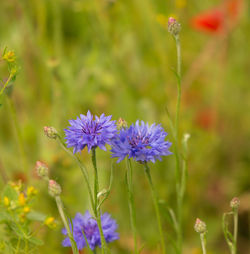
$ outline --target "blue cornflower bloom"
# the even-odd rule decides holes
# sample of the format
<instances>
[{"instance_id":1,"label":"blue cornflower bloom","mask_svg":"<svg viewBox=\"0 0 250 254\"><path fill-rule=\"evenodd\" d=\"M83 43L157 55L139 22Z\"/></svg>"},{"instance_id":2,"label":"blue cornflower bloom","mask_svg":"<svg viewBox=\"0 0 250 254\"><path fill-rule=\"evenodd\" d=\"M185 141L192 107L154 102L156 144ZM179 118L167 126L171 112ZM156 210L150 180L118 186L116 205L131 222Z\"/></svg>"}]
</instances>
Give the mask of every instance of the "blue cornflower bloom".
<instances>
[{"instance_id":1,"label":"blue cornflower bloom","mask_svg":"<svg viewBox=\"0 0 250 254\"><path fill-rule=\"evenodd\" d=\"M70 126L66 129L64 129L66 136L65 136L67 147L73 147L73 153L79 152L87 146L89 152L93 148L98 147L103 150L106 150L105 144L110 144L110 140L113 138L117 131L115 121L111 121L111 115L106 117L103 113L100 117L96 116L93 120L93 115L88 111L86 116L82 114L75 120L69 120Z\"/></svg>"},{"instance_id":2,"label":"blue cornflower bloom","mask_svg":"<svg viewBox=\"0 0 250 254\"><path fill-rule=\"evenodd\" d=\"M95 219L91 215L87 210L84 215L78 212L73 220L72 219L73 225L73 237L77 245L78 250L80 250L87 246L85 239L85 236L91 249L94 250L97 246L101 247L101 242L100 235L97 223ZM116 221L107 213L101 214L101 221L104 237L107 243L117 240L120 237L116 231L117 227L118 227ZM61 244L65 247L71 246L69 237L66 237ZM65 228L62 231L63 234L66 235L68 234ZM71 228L72 230L72 225Z\"/></svg>"},{"instance_id":3,"label":"blue cornflower bloom","mask_svg":"<svg viewBox=\"0 0 250 254\"><path fill-rule=\"evenodd\" d=\"M167 134L160 125L153 124L150 126L142 121L141 120L141 125L138 120L136 123L131 125L129 128L125 128L121 129L119 135L118 133L114 139L113 138L111 147L112 157L118 157L117 163L121 161L127 156L136 160L143 163L150 161L154 163L157 159L161 161L161 156L169 155L172 153L168 150L172 143L164 140Z\"/></svg>"}]
</instances>

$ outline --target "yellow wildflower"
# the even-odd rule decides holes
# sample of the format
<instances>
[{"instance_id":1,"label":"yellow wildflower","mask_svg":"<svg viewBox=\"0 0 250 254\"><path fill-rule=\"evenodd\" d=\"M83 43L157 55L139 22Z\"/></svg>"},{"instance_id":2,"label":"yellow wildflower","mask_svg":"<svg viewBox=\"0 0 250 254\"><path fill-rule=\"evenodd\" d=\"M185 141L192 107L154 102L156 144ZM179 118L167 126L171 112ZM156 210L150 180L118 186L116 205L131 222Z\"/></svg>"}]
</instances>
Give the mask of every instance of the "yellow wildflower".
<instances>
[{"instance_id":1,"label":"yellow wildflower","mask_svg":"<svg viewBox=\"0 0 250 254\"><path fill-rule=\"evenodd\" d=\"M10 63L11 63L15 62L16 58L14 51L9 50L5 50L7 51L3 54L2 59Z\"/></svg>"},{"instance_id":2,"label":"yellow wildflower","mask_svg":"<svg viewBox=\"0 0 250 254\"><path fill-rule=\"evenodd\" d=\"M24 194L25 193L20 193L18 199L19 204L20 206L24 206L26 202L26 200Z\"/></svg>"},{"instance_id":3,"label":"yellow wildflower","mask_svg":"<svg viewBox=\"0 0 250 254\"><path fill-rule=\"evenodd\" d=\"M26 218L26 217L25 213L23 213L19 215L19 218L20 222L24 222Z\"/></svg>"},{"instance_id":4,"label":"yellow wildflower","mask_svg":"<svg viewBox=\"0 0 250 254\"><path fill-rule=\"evenodd\" d=\"M45 219L44 224L50 228L52 228L52 229L56 227L55 218L53 217L49 217Z\"/></svg>"},{"instance_id":5,"label":"yellow wildflower","mask_svg":"<svg viewBox=\"0 0 250 254\"><path fill-rule=\"evenodd\" d=\"M4 204L7 208L10 204L10 201L8 197L4 196L3 201Z\"/></svg>"},{"instance_id":6,"label":"yellow wildflower","mask_svg":"<svg viewBox=\"0 0 250 254\"><path fill-rule=\"evenodd\" d=\"M9 184L12 188L18 192L22 189L22 183L20 179L19 181L15 182L9 182Z\"/></svg>"},{"instance_id":7,"label":"yellow wildflower","mask_svg":"<svg viewBox=\"0 0 250 254\"><path fill-rule=\"evenodd\" d=\"M27 196L30 197L36 195L38 191L37 192L37 188L36 190L33 186L29 186L27 189Z\"/></svg>"},{"instance_id":8,"label":"yellow wildflower","mask_svg":"<svg viewBox=\"0 0 250 254\"><path fill-rule=\"evenodd\" d=\"M29 213L30 211L30 207L26 206L23 208L23 212L25 213Z\"/></svg>"}]
</instances>

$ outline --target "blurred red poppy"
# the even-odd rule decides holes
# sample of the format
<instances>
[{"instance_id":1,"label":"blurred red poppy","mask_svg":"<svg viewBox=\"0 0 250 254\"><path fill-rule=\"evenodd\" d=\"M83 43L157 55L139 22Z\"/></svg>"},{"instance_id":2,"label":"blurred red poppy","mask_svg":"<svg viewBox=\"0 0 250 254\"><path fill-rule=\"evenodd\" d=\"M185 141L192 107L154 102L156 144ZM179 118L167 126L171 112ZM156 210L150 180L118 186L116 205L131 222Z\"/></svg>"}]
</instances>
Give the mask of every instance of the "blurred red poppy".
<instances>
[{"instance_id":1,"label":"blurred red poppy","mask_svg":"<svg viewBox=\"0 0 250 254\"><path fill-rule=\"evenodd\" d=\"M212 129L214 127L215 123L215 113L213 109L211 109L207 108L209 109L205 109L198 111L195 117L195 122L197 126L203 129L208 130Z\"/></svg>"},{"instance_id":2,"label":"blurred red poppy","mask_svg":"<svg viewBox=\"0 0 250 254\"><path fill-rule=\"evenodd\" d=\"M203 12L192 18L191 23L192 27L198 30L211 33L222 33L229 28L230 28L235 25L241 12L243 3L243 0L226 0L220 5L212 9Z\"/></svg>"}]
</instances>

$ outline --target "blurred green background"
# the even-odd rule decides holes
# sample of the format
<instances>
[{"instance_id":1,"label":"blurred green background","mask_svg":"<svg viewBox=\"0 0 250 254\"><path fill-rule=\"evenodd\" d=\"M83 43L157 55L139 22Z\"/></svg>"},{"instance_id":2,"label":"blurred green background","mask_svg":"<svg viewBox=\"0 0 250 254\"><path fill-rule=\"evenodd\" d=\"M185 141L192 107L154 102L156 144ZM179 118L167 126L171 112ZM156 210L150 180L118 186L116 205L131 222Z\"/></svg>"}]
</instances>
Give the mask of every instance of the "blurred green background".
<instances>
[{"instance_id":1,"label":"blurred green background","mask_svg":"<svg viewBox=\"0 0 250 254\"><path fill-rule=\"evenodd\" d=\"M90 109L95 114L112 114L114 119L123 118L129 123L142 119L151 123L162 123L166 131L170 132L166 109L174 116L177 94L176 80L173 70L176 65L176 52L174 40L167 31L166 20L172 14L182 23L181 39L183 58L183 89L181 109L181 133L191 133L188 161L188 180L184 211L184 253L200 254L199 235L192 229L197 216L206 222L208 229L208 253L228 253L228 248L223 238L221 223L222 213L229 210L229 202L235 195L241 199L239 226L239 253L245 254L249 253L250 205L250 99L249 78L250 62L249 58L250 20L249 1L245 1L237 22L233 28L222 34L209 34L194 30L190 24L191 18L202 11L221 4L219 0L170 0L52 0L9 0L0 2L0 52L7 46L15 51L19 68L17 79L4 98L0 111L0 168L2 177L0 181L1 188L8 179L20 179L39 188L39 198L35 208L60 220L54 201L47 193L47 185L35 177L34 166L37 160L45 161L49 164L51 176L63 186L63 199L68 213L73 217L77 211L84 213L89 206L86 188L80 171L70 157L62 151L56 142L47 139L43 133L43 125L53 126L62 133L69 120ZM102 209L112 214L119 224L120 240L111 244L112 253L131 253L133 245L125 185L125 162L114 166L114 182L111 195ZM133 163L134 171L135 196L140 244L146 244L142 253L157 253L158 233L149 187L146 181L142 167ZM160 198L165 200L168 205L175 208L175 169L174 156L169 156L152 165L152 177L157 186ZM61 247L62 236L60 224L55 231L43 229L38 235L47 243L39 249L39 253L70 253L70 249ZM111 163L110 154L99 150L97 153L102 189L108 186ZM84 150L81 156L91 175L90 155ZM167 220L167 212L162 210L164 218L164 227L169 234L173 236L173 231ZM0 62L0 77L4 79L7 74L4 66ZM169 240L167 245L170 254L174 251Z\"/></svg>"}]
</instances>

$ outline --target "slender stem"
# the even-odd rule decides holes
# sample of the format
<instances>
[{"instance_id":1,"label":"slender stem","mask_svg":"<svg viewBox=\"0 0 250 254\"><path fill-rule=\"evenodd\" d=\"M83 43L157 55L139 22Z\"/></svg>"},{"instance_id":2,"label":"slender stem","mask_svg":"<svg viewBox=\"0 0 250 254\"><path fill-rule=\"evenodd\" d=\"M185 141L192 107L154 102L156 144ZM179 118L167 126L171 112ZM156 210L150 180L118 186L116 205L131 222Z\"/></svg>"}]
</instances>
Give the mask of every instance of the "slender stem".
<instances>
[{"instance_id":1,"label":"slender stem","mask_svg":"<svg viewBox=\"0 0 250 254\"><path fill-rule=\"evenodd\" d=\"M177 87L177 91L178 89L177 96L176 112L175 125L175 137L176 143L175 141L174 151L176 159L176 181L177 203L177 216L178 224L177 237L178 247L179 253L182 253L182 244L183 240L182 231L182 211L184 190L184 186L183 185L185 181L184 181L183 177L185 177L185 172L181 172L180 159L180 154L178 150L179 140L179 117L180 113L181 95L181 47L180 42L179 35L177 35L173 38L175 38L177 55L177 80L178 78Z\"/></svg>"},{"instance_id":2,"label":"slender stem","mask_svg":"<svg viewBox=\"0 0 250 254\"><path fill-rule=\"evenodd\" d=\"M101 221L101 217L100 208L98 205L98 198L99 186L98 173L96 161L96 152L94 147L91 151L92 151L92 161L94 169L94 211L100 234L101 242L101 246L102 254L109 252L109 250L106 243L102 228Z\"/></svg>"},{"instance_id":3,"label":"slender stem","mask_svg":"<svg viewBox=\"0 0 250 254\"><path fill-rule=\"evenodd\" d=\"M73 253L73 254L77 254L79 253L75 242L69 225L64 212L62 200L61 200L60 196L56 196L55 199L57 206L58 210L64 225L67 231L68 236L70 240Z\"/></svg>"},{"instance_id":4,"label":"slender stem","mask_svg":"<svg viewBox=\"0 0 250 254\"><path fill-rule=\"evenodd\" d=\"M206 254L206 243L205 234L207 233L201 233L200 236L202 248L202 253L205 254Z\"/></svg>"},{"instance_id":5,"label":"slender stem","mask_svg":"<svg viewBox=\"0 0 250 254\"><path fill-rule=\"evenodd\" d=\"M130 159L127 159L127 164L126 181L128 193L129 208L131 225L133 233L134 245L134 254L137 254L138 252L137 245L137 241L136 222L136 216L134 200L133 189L133 174L132 170L131 163Z\"/></svg>"},{"instance_id":6,"label":"slender stem","mask_svg":"<svg viewBox=\"0 0 250 254\"><path fill-rule=\"evenodd\" d=\"M13 77L13 75L11 72L7 80L4 85L0 91L0 97L2 95L5 89L6 88Z\"/></svg>"},{"instance_id":7,"label":"slender stem","mask_svg":"<svg viewBox=\"0 0 250 254\"><path fill-rule=\"evenodd\" d=\"M162 226L160 212L158 200L157 194L154 186L152 180L151 176L150 169L147 163L144 164L145 168L145 172L149 183L151 188L152 197L153 199L156 216L157 218L158 228L160 236L162 249L162 253L166 253L165 243L164 239Z\"/></svg>"},{"instance_id":8,"label":"slender stem","mask_svg":"<svg viewBox=\"0 0 250 254\"><path fill-rule=\"evenodd\" d=\"M92 207L94 213L94 200L92 192L90 185L88 176L87 171L85 167L79 158L68 149L67 148L62 140L62 139L58 134L58 139L59 143L64 150L76 161L81 170L84 177L84 179L86 183L89 194L90 199L91 203L91 207Z\"/></svg>"},{"instance_id":9,"label":"slender stem","mask_svg":"<svg viewBox=\"0 0 250 254\"><path fill-rule=\"evenodd\" d=\"M29 168L27 164L27 159L25 151L23 139L21 130L20 125L20 121L18 121L17 115L16 108L11 98L7 97L8 107L9 105L10 114L12 118L13 124L16 132L18 145L19 147L21 157L22 161L22 167L27 170Z\"/></svg>"},{"instance_id":10,"label":"slender stem","mask_svg":"<svg viewBox=\"0 0 250 254\"><path fill-rule=\"evenodd\" d=\"M98 200L97 196L99 191L99 185L98 174L96 162L96 153L95 149L92 149L92 161L94 169L94 203L96 211L97 209L97 204ZM94 212L97 213L97 211Z\"/></svg>"},{"instance_id":11,"label":"slender stem","mask_svg":"<svg viewBox=\"0 0 250 254\"><path fill-rule=\"evenodd\" d=\"M236 254L237 250L237 242L238 226L238 209L234 209L233 213L234 211L234 239L233 250L233 254Z\"/></svg>"},{"instance_id":12,"label":"slender stem","mask_svg":"<svg viewBox=\"0 0 250 254\"><path fill-rule=\"evenodd\" d=\"M180 107L181 97L181 50L179 36L178 34L177 36L175 36L176 47L177 53L177 74L178 78L177 87L178 88L177 101L176 119L175 123L176 135L176 140L178 140L178 136L179 120Z\"/></svg>"},{"instance_id":13,"label":"slender stem","mask_svg":"<svg viewBox=\"0 0 250 254\"><path fill-rule=\"evenodd\" d=\"M18 254L19 252L20 245L21 239L19 236L16 249L15 253Z\"/></svg>"}]
</instances>

